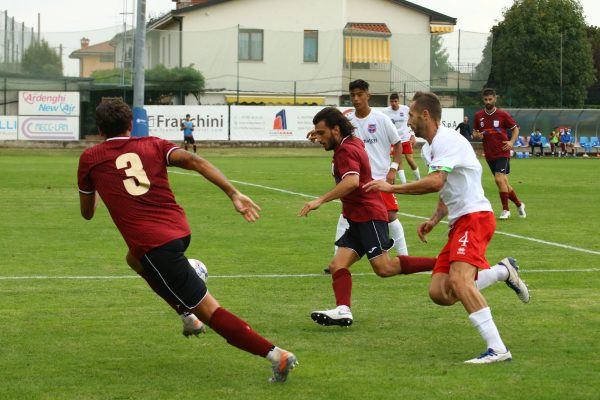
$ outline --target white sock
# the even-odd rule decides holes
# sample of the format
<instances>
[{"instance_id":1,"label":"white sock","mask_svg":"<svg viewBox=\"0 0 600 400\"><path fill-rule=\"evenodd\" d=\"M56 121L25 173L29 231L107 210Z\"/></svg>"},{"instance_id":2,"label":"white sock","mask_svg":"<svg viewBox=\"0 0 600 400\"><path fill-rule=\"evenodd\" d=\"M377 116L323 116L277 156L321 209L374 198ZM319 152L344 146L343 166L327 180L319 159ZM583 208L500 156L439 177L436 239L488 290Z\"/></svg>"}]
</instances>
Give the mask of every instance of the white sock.
<instances>
[{"instance_id":1,"label":"white sock","mask_svg":"<svg viewBox=\"0 0 600 400\"><path fill-rule=\"evenodd\" d=\"M481 270L478 272L478 276L476 281L476 285L479 290L485 289L495 283L501 281L506 281L508 278L508 270L503 264L497 264L490 267L489 269Z\"/></svg>"},{"instance_id":2,"label":"white sock","mask_svg":"<svg viewBox=\"0 0 600 400\"><path fill-rule=\"evenodd\" d=\"M399 169L397 172L400 180L402 184L405 184L407 182L405 174L404 169Z\"/></svg>"},{"instance_id":3,"label":"white sock","mask_svg":"<svg viewBox=\"0 0 600 400\"><path fill-rule=\"evenodd\" d=\"M394 240L394 247L396 250L398 256L403 255L408 255L408 251L404 233L403 227L399 220L396 219L388 224L390 237Z\"/></svg>"},{"instance_id":4,"label":"white sock","mask_svg":"<svg viewBox=\"0 0 600 400\"><path fill-rule=\"evenodd\" d=\"M412 171L415 177L415 180L420 180L421 178L419 169L418 168L413 170Z\"/></svg>"},{"instance_id":5,"label":"white sock","mask_svg":"<svg viewBox=\"0 0 600 400\"><path fill-rule=\"evenodd\" d=\"M336 229L335 241L337 241L345 232L349 227L349 223L341 213L338 220L338 223ZM337 246L334 246L334 255L337 251Z\"/></svg>"},{"instance_id":6,"label":"white sock","mask_svg":"<svg viewBox=\"0 0 600 400\"><path fill-rule=\"evenodd\" d=\"M507 349L502 340L492 317L490 308L488 306L469 315L469 319L479 332L482 337L487 344L487 348L490 348L498 352L503 353L507 351Z\"/></svg>"},{"instance_id":7,"label":"white sock","mask_svg":"<svg viewBox=\"0 0 600 400\"><path fill-rule=\"evenodd\" d=\"M277 362L280 360L282 352L282 349L281 349L276 346L271 350L270 350L268 354L266 356L267 359L272 362Z\"/></svg>"}]
</instances>

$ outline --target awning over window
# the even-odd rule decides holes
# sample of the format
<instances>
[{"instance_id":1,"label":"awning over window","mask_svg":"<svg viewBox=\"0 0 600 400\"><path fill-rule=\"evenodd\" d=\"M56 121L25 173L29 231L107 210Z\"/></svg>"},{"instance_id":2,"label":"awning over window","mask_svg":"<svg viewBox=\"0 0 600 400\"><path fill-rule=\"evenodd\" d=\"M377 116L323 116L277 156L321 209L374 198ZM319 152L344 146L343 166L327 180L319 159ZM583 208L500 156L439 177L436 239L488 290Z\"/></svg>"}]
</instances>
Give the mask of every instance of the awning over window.
<instances>
[{"instance_id":1,"label":"awning over window","mask_svg":"<svg viewBox=\"0 0 600 400\"><path fill-rule=\"evenodd\" d=\"M295 104L302 105L321 105L325 103L324 97L295 97L286 97L264 96L239 96L239 103L244 104L274 104L291 105ZM225 96L226 102L229 104L233 104L238 102L238 96Z\"/></svg>"},{"instance_id":2,"label":"awning over window","mask_svg":"<svg viewBox=\"0 0 600 400\"><path fill-rule=\"evenodd\" d=\"M433 33L450 33L454 31L454 25L443 25L431 24L430 27L430 32Z\"/></svg>"},{"instance_id":3,"label":"awning over window","mask_svg":"<svg viewBox=\"0 0 600 400\"><path fill-rule=\"evenodd\" d=\"M352 37L345 36L345 59L346 63L352 62L355 63L390 63L390 41L386 39L382 38Z\"/></svg>"},{"instance_id":4,"label":"awning over window","mask_svg":"<svg viewBox=\"0 0 600 400\"><path fill-rule=\"evenodd\" d=\"M390 63L390 41L391 33L385 23L348 23L344 29L344 50L346 63Z\"/></svg>"}]
</instances>

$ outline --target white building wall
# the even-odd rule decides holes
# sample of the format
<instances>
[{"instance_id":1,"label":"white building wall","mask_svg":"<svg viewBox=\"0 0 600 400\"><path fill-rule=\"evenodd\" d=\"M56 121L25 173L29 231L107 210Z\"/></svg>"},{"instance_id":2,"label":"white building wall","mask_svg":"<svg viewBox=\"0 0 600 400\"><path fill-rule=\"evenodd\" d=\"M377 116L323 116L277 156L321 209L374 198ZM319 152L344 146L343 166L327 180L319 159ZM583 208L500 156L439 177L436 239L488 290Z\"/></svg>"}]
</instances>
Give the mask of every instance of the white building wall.
<instances>
[{"instance_id":1,"label":"white building wall","mask_svg":"<svg viewBox=\"0 0 600 400\"><path fill-rule=\"evenodd\" d=\"M236 0L183 13L182 65L186 66L192 64L205 75L208 90L221 90L229 93L239 87L241 92L288 95L294 92L294 81L297 93L325 93L336 96L345 93L343 50L343 29L348 22L385 23L392 32L391 43L392 64L418 79L427 82L429 78L430 48L429 16L385 0ZM262 29L264 33L263 61L238 61L238 24L240 29ZM318 62L306 64L303 60L303 30L319 30ZM163 63L169 67L178 66L179 39L173 32L170 43L169 52L170 58ZM173 22L167 29L179 30L178 22Z\"/></svg>"}]
</instances>

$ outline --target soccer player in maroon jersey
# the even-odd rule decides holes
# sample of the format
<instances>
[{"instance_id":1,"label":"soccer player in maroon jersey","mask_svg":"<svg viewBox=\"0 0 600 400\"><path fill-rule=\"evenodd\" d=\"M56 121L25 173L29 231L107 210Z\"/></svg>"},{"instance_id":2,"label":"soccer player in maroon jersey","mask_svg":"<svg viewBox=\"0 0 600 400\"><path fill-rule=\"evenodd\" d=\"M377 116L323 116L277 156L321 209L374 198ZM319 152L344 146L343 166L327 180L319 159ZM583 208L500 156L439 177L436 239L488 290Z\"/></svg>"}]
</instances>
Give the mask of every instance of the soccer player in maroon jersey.
<instances>
[{"instance_id":1,"label":"soccer player in maroon jersey","mask_svg":"<svg viewBox=\"0 0 600 400\"><path fill-rule=\"evenodd\" d=\"M318 208L324 203L337 199L341 199L344 217L349 221L349 227L335 243L338 249L329 265L332 276L334 293L337 307L331 310L315 311L310 316L317 324L328 325L348 326L352 324L351 301L352 279L349 267L366 254L375 273L383 278L401 274L409 274L432 270L437 258L427 258L406 256L390 257L387 252L393 245L393 240L388 237L388 215L386 206L379 192L367 192L361 187L372 180L371 168L364 142L353 134L355 127L336 107L327 107L317 113L313 119L314 129L306 136L317 141L328 151L334 150L332 170L336 183L334 188L318 198L304 204L298 216L307 216L309 212Z\"/></svg>"},{"instance_id":2,"label":"soccer player in maroon jersey","mask_svg":"<svg viewBox=\"0 0 600 400\"><path fill-rule=\"evenodd\" d=\"M496 108L496 93L494 89L486 88L483 92L484 109L479 111L475 114L473 137L477 139L482 139L485 157L488 164L495 178L503 209L499 219L504 220L511 216L508 203L509 198L517 207L520 218L526 218L525 204L520 201L509 182L508 175L510 171L510 153L519 133L519 127L509 113L504 110ZM507 136L509 131L512 131L511 136Z\"/></svg>"},{"instance_id":3,"label":"soccer player in maroon jersey","mask_svg":"<svg viewBox=\"0 0 600 400\"><path fill-rule=\"evenodd\" d=\"M184 253L190 243L191 231L183 210L176 202L168 181L167 165L195 171L224 191L231 200L235 209L247 222L255 222L259 217L260 208L250 198L239 192L221 172L208 161L196 155L183 150L171 142L155 137L131 138L130 133L132 126L132 112L128 105L119 100L108 100L99 104L96 110L96 122L100 133L107 140L84 151L79 160L78 179L81 215L88 220L93 217L100 196L129 248L128 263L133 266L141 266L143 275L157 293L166 300L194 314L232 345L248 352L268 359L272 365L272 382L286 381L289 371L298 364L294 354L277 347L254 331L242 320L221 307L217 301L208 291L204 282L189 263Z\"/></svg>"}]
</instances>

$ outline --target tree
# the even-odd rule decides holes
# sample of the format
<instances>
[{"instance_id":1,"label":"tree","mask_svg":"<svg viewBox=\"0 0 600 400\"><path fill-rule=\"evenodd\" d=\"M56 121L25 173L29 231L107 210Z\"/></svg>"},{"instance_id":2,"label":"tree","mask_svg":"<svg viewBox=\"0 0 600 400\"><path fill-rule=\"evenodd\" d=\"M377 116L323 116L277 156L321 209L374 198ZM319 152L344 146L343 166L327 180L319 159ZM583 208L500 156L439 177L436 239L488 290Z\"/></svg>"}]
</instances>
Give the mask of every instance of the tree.
<instances>
[{"instance_id":1,"label":"tree","mask_svg":"<svg viewBox=\"0 0 600 400\"><path fill-rule=\"evenodd\" d=\"M588 36L592 47L592 51L594 63L595 71L596 82L588 90L588 94L587 103L596 105L600 105L600 28L595 26L589 26L588 29Z\"/></svg>"},{"instance_id":2,"label":"tree","mask_svg":"<svg viewBox=\"0 0 600 400\"><path fill-rule=\"evenodd\" d=\"M436 80L447 80L448 72L453 70L449 63L449 55L446 48L444 46L442 35L431 35L431 58L430 69L431 83L434 87L436 84Z\"/></svg>"},{"instance_id":3,"label":"tree","mask_svg":"<svg viewBox=\"0 0 600 400\"><path fill-rule=\"evenodd\" d=\"M34 41L24 52L21 62L23 72L33 75L46 77L62 76L63 65L60 57L55 50L50 48L48 44L44 39L38 42Z\"/></svg>"},{"instance_id":4,"label":"tree","mask_svg":"<svg viewBox=\"0 0 600 400\"><path fill-rule=\"evenodd\" d=\"M171 97L178 95L183 96L192 93L200 105L199 97L203 93L205 85L205 80L202 74L194 68L193 64L187 67L176 67L168 70L164 65L158 65L152 69L146 70L145 75L147 96L150 104L158 102L158 98Z\"/></svg>"},{"instance_id":5,"label":"tree","mask_svg":"<svg viewBox=\"0 0 600 400\"><path fill-rule=\"evenodd\" d=\"M187 67L177 67L169 69L162 65L157 65L155 68L145 70L145 104L162 104L166 102L170 102L171 98L178 95L181 97L188 94L193 94L200 104L199 97L204 92L205 81L203 75L191 65ZM103 84L120 85L123 79L121 69L113 69L111 70L102 70L94 71L91 75L95 84ZM132 80L132 75L130 71L125 71L125 81L129 84Z\"/></svg>"},{"instance_id":6,"label":"tree","mask_svg":"<svg viewBox=\"0 0 600 400\"><path fill-rule=\"evenodd\" d=\"M582 107L587 95L587 88L595 82L592 53L582 8L578 0L515 0L512 6L504 12L504 20L493 28L494 38L492 69L489 83L503 95L510 98L510 105L514 107L562 107L577 108Z\"/></svg>"}]
</instances>

